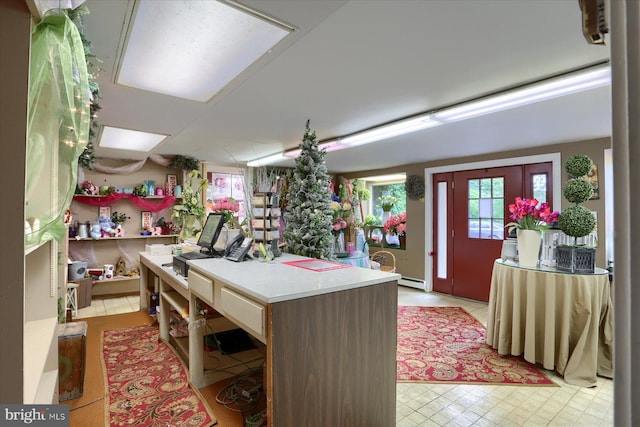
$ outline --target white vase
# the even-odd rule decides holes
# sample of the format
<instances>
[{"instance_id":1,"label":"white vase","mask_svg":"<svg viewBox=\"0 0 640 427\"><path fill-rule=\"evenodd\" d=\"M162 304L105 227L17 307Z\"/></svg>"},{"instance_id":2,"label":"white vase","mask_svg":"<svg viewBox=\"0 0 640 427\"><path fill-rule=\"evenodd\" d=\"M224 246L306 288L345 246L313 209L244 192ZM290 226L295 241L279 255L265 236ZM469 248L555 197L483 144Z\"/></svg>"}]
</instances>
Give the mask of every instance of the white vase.
<instances>
[{"instance_id":1,"label":"white vase","mask_svg":"<svg viewBox=\"0 0 640 427\"><path fill-rule=\"evenodd\" d=\"M523 267L537 267L541 242L541 232L536 230L517 229L517 240L519 265Z\"/></svg>"},{"instance_id":2,"label":"white vase","mask_svg":"<svg viewBox=\"0 0 640 427\"><path fill-rule=\"evenodd\" d=\"M391 212L389 211L383 211L383 216L382 218L383 224L388 220L389 220L391 216Z\"/></svg>"},{"instance_id":3,"label":"white vase","mask_svg":"<svg viewBox=\"0 0 640 427\"><path fill-rule=\"evenodd\" d=\"M346 249L345 250L345 245L344 234L341 230L335 238L335 242L334 251L336 253L344 253Z\"/></svg>"}]
</instances>

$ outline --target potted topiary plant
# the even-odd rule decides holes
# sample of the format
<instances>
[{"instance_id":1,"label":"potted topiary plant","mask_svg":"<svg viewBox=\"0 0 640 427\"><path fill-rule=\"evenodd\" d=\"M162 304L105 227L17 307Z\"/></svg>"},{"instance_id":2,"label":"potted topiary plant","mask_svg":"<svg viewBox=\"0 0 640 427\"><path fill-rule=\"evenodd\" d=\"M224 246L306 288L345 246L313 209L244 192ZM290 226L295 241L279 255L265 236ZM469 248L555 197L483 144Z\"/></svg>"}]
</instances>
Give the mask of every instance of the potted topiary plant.
<instances>
[{"instance_id":1,"label":"potted topiary plant","mask_svg":"<svg viewBox=\"0 0 640 427\"><path fill-rule=\"evenodd\" d=\"M593 161L586 155L576 155L567 159L564 167L570 178L563 188L563 195L572 205L561 212L558 222L558 227L568 236L573 237L573 245L558 245L557 250L557 269L576 273L593 273L595 266L595 249L577 244L577 239L589 235L595 227L596 223L595 217L590 210L580 204L590 199L593 194L593 186L583 178L593 169Z\"/></svg>"}]
</instances>

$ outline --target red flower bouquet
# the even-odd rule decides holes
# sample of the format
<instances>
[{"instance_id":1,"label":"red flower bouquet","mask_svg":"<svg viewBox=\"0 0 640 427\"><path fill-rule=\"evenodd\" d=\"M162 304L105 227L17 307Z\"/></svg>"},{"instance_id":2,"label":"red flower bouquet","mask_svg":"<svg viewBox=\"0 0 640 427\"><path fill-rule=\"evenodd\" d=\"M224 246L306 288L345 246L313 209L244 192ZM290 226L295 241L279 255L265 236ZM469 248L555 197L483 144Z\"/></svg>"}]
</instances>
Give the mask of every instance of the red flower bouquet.
<instances>
[{"instance_id":1,"label":"red flower bouquet","mask_svg":"<svg viewBox=\"0 0 640 427\"><path fill-rule=\"evenodd\" d=\"M514 203L509 205L510 217L513 221L507 224L509 233L514 229L537 230L549 229L550 225L558 220L559 216L559 212L555 211L551 211L550 205L545 202L538 206L539 202L536 198L524 199L518 196Z\"/></svg>"}]
</instances>

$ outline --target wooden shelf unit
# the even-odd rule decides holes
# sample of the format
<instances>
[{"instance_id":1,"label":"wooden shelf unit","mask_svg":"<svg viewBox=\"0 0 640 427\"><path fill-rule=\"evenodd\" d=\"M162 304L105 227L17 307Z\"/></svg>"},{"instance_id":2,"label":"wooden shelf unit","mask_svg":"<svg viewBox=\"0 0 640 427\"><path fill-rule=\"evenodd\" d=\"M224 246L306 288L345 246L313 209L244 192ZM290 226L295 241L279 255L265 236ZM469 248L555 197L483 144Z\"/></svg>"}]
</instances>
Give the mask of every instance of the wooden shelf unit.
<instances>
[{"instance_id":1,"label":"wooden shelf unit","mask_svg":"<svg viewBox=\"0 0 640 427\"><path fill-rule=\"evenodd\" d=\"M158 281L160 297L160 312L158 318L161 338L174 346L187 367L190 382L197 387L202 387L214 383L241 373L249 367L258 368L264 364L266 352L265 345L257 340L252 338L256 348L228 355L224 355L217 349L209 351L205 350L205 336L213 332L222 332L239 327L226 318L221 316L209 317L197 313L199 307L203 306L196 295L190 293L183 278L164 270L155 272L143 266L144 270L142 281L146 283ZM175 337L170 334L171 309L175 310L185 319L189 322L187 337ZM149 291L144 285L145 293Z\"/></svg>"},{"instance_id":2,"label":"wooden shelf unit","mask_svg":"<svg viewBox=\"0 0 640 427\"><path fill-rule=\"evenodd\" d=\"M91 261L88 268L100 269L106 264L116 265L121 255L121 251L126 251L127 255L135 257L140 251L144 251L146 244L155 244L159 243L174 244L177 240L177 235L139 236L112 237L96 239L87 238L83 239L68 238L69 248L75 253L81 252L94 255L95 259ZM98 297L132 294L139 294L140 275L132 276L116 276L112 279L95 280L91 295Z\"/></svg>"},{"instance_id":3,"label":"wooden shelf unit","mask_svg":"<svg viewBox=\"0 0 640 427\"><path fill-rule=\"evenodd\" d=\"M119 237L102 237L98 239L88 238L69 238L69 241L91 241L112 240L119 240L117 241L140 239L149 239L176 238L180 235L176 234L170 234L168 235L131 235Z\"/></svg>"},{"instance_id":4,"label":"wooden shelf unit","mask_svg":"<svg viewBox=\"0 0 640 427\"><path fill-rule=\"evenodd\" d=\"M281 212L278 203L278 196L274 193L261 193L253 196L253 214L252 227L254 234L254 240L259 243L261 242L266 246L272 246L272 242L277 242L280 237L280 220Z\"/></svg>"}]
</instances>

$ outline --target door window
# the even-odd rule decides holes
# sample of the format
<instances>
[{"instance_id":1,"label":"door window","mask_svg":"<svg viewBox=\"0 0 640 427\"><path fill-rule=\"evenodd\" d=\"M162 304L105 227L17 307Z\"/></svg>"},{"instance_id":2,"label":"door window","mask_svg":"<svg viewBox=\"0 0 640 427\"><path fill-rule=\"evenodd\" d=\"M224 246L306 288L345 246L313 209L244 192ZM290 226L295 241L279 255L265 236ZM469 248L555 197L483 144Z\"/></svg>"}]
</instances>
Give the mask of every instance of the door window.
<instances>
[{"instance_id":1,"label":"door window","mask_svg":"<svg viewBox=\"0 0 640 427\"><path fill-rule=\"evenodd\" d=\"M489 239L503 240L504 236L504 177L496 177L492 178L472 179L468 180L468 238Z\"/></svg>"}]
</instances>

